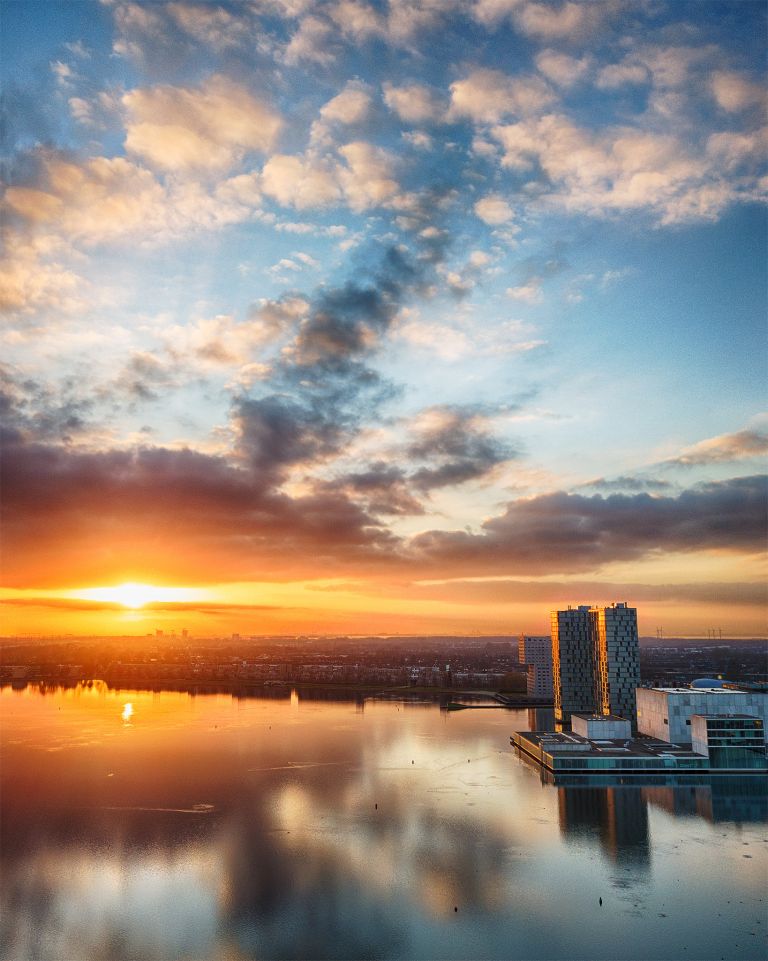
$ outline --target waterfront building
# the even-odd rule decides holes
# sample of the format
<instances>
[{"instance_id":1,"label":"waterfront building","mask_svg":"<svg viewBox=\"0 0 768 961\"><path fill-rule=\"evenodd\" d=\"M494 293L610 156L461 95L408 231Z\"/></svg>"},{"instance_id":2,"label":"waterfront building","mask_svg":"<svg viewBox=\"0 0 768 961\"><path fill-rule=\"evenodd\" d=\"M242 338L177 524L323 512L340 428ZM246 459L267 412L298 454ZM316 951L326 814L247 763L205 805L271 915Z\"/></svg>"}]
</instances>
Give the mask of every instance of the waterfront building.
<instances>
[{"instance_id":1,"label":"waterfront building","mask_svg":"<svg viewBox=\"0 0 768 961\"><path fill-rule=\"evenodd\" d=\"M764 728L768 721L768 695L763 692L724 688L708 689L674 688L637 688L637 726L641 733L676 743L687 744L692 742L692 718L693 714L706 715L739 714L762 718Z\"/></svg>"},{"instance_id":2,"label":"waterfront building","mask_svg":"<svg viewBox=\"0 0 768 961\"><path fill-rule=\"evenodd\" d=\"M597 713L615 715L631 720L634 724L636 717L636 690L640 682L639 655L639 643L636 609L628 607L626 603L619 603L606 607L598 607L590 609L590 616L596 663L595 670Z\"/></svg>"},{"instance_id":3,"label":"waterfront building","mask_svg":"<svg viewBox=\"0 0 768 961\"><path fill-rule=\"evenodd\" d=\"M558 721L569 720L572 713L594 713L596 709L595 690L595 676L592 637L588 604L551 613L551 626L555 717Z\"/></svg>"},{"instance_id":4,"label":"waterfront building","mask_svg":"<svg viewBox=\"0 0 768 961\"><path fill-rule=\"evenodd\" d=\"M514 732L509 740L522 754L556 775L587 777L594 774L637 774L687 772L706 772L710 766L709 759L687 748L650 738L634 739L590 739L574 733L556 732Z\"/></svg>"},{"instance_id":5,"label":"waterfront building","mask_svg":"<svg viewBox=\"0 0 768 961\"><path fill-rule=\"evenodd\" d=\"M537 636L521 634L519 640L518 659L527 666L527 693L528 697L545 698L553 698L553 676L552 638L548 636Z\"/></svg>"},{"instance_id":6,"label":"waterfront building","mask_svg":"<svg viewBox=\"0 0 768 961\"><path fill-rule=\"evenodd\" d=\"M555 715L559 721L568 721L573 713L616 715L634 722L636 713L636 689L640 681L639 664L639 643L637 627L637 611L623 602L606 607L592 607L585 605L551 613Z\"/></svg>"},{"instance_id":7,"label":"waterfront building","mask_svg":"<svg viewBox=\"0 0 768 961\"><path fill-rule=\"evenodd\" d=\"M765 747L765 732L762 718L742 714L726 715L707 715L693 714L691 720L692 749L696 752L708 756L711 768L722 768L732 770L755 769L765 769L768 765Z\"/></svg>"},{"instance_id":8,"label":"waterfront building","mask_svg":"<svg viewBox=\"0 0 768 961\"><path fill-rule=\"evenodd\" d=\"M631 738L631 722L626 719L612 715L595 715L573 714L571 718L571 728L573 733L590 740L618 740Z\"/></svg>"}]
</instances>

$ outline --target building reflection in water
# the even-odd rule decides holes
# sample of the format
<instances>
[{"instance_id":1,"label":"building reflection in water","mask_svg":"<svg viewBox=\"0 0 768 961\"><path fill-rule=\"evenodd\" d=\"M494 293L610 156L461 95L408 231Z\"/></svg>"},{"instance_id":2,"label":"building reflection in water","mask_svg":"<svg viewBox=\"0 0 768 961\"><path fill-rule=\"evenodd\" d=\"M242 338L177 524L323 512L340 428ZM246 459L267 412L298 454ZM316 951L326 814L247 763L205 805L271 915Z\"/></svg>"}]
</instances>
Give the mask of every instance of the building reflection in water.
<instances>
[{"instance_id":1,"label":"building reflection in water","mask_svg":"<svg viewBox=\"0 0 768 961\"><path fill-rule=\"evenodd\" d=\"M558 787L558 809L560 830L567 839L597 838L607 856L615 862L630 863L637 868L646 867L650 861L650 849L647 802L642 788L629 786L610 787Z\"/></svg>"},{"instance_id":2,"label":"building reflection in water","mask_svg":"<svg viewBox=\"0 0 768 961\"><path fill-rule=\"evenodd\" d=\"M714 776L705 783L681 786L675 785L645 787L642 792L650 804L676 816L702 817L710 822L761 823L768 820L768 785L764 778L752 776L724 776Z\"/></svg>"},{"instance_id":3,"label":"building reflection in water","mask_svg":"<svg viewBox=\"0 0 768 961\"><path fill-rule=\"evenodd\" d=\"M555 717L553 708L528 708L528 730L533 731L551 731L555 730Z\"/></svg>"}]
</instances>

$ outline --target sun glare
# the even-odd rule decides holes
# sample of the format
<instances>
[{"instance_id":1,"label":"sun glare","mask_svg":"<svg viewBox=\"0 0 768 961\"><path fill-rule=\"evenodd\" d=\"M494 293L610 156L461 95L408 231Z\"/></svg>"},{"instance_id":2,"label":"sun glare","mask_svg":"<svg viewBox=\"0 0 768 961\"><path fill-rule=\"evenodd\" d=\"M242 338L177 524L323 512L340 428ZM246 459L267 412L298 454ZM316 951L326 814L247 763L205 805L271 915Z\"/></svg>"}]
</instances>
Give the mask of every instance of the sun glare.
<instances>
[{"instance_id":1,"label":"sun glare","mask_svg":"<svg viewBox=\"0 0 768 961\"><path fill-rule=\"evenodd\" d=\"M76 592L76 596L81 599L113 603L117 603L127 608L138 609L150 603L176 603L200 600L205 592L191 588L160 587L141 583L127 582L116 586L110 587L91 588Z\"/></svg>"}]
</instances>

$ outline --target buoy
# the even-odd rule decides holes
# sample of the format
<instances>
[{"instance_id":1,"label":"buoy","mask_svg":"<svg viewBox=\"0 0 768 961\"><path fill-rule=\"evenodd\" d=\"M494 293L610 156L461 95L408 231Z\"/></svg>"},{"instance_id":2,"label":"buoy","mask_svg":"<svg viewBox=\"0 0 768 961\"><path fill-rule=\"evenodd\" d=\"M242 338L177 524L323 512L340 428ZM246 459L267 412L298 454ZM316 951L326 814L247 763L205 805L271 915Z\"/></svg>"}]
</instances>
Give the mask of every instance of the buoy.
<instances>
[{"instance_id":1,"label":"buoy","mask_svg":"<svg viewBox=\"0 0 768 961\"><path fill-rule=\"evenodd\" d=\"M458 908L456 905L454 908L454 912L456 913L458 912Z\"/></svg>"},{"instance_id":2,"label":"buoy","mask_svg":"<svg viewBox=\"0 0 768 961\"><path fill-rule=\"evenodd\" d=\"M375 807L376 811L378 809L378 805L376 802Z\"/></svg>"},{"instance_id":3,"label":"buoy","mask_svg":"<svg viewBox=\"0 0 768 961\"><path fill-rule=\"evenodd\" d=\"M602 896L601 898L600 896L599 901L600 906L602 906L603 901L602 900Z\"/></svg>"}]
</instances>

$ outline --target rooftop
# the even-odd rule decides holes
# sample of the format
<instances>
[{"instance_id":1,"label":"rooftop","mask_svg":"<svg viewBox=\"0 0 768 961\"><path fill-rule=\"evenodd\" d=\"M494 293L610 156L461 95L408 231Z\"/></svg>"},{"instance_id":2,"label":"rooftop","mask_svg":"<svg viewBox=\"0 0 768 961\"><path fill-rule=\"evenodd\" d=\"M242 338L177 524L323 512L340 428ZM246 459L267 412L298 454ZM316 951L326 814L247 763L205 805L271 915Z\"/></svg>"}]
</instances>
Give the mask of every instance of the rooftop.
<instances>
[{"instance_id":1,"label":"rooftop","mask_svg":"<svg viewBox=\"0 0 768 961\"><path fill-rule=\"evenodd\" d=\"M702 756L687 748L651 737L637 737L626 739L588 739L574 733L546 732L520 732L512 738L524 738L529 745L539 748L552 755L577 753L582 757L666 758L699 758Z\"/></svg>"},{"instance_id":2,"label":"rooftop","mask_svg":"<svg viewBox=\"0 0 768 961\"><path fill-rule=\"evenodd\" d=\"M671 687L665 688L638 688L638 690L649 691L667 694L669 693L680 694L711 694L724 695L745 694L749 692L738 690L720 688L722 687L712 688Z\"/></svg>"}]
</instances>

